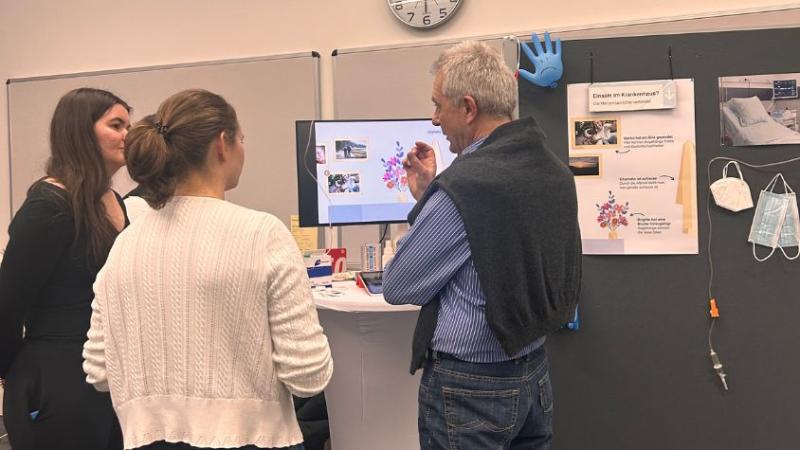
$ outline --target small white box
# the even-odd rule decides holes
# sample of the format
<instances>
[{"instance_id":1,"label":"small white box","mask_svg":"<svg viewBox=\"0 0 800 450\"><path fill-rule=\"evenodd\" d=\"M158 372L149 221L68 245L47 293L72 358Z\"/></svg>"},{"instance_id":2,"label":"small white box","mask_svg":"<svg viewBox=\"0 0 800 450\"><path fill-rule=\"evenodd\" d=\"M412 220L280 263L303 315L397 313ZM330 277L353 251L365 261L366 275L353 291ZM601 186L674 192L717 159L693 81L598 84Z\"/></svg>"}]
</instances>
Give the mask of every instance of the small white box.
<instances>
[{"instance_id":1,"label":"small white box","mask_svg":"<svg viewBox=\"0 0 800 450\"><path fill-rule=\"evenodd\" d=\"M312 287L317 286L332 286L333 279L332 276L332 258L323 251L304 252L303 256L307 271Z\"/></svg>"}]
</instances>

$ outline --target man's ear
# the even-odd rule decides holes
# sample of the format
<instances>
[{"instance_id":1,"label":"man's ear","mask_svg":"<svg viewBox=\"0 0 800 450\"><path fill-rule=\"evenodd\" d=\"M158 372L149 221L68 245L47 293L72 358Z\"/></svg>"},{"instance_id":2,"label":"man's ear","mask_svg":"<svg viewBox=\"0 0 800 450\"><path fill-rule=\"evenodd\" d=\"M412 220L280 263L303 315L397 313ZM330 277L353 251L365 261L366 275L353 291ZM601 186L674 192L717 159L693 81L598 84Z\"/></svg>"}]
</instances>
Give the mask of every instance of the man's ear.
<instances>
[{"instance_id":1,"label":"man's ear","mask_svg":"<svg viewBox=\"0 0 800 450\"><path fill-rule=\"evenodd\" d=\"M466 119L467 123L471 123L477 118L478 112L478 107L477 103L473 97L468 95L463 97L463 106L465 109Z\"/></svg>"}]
</instances>

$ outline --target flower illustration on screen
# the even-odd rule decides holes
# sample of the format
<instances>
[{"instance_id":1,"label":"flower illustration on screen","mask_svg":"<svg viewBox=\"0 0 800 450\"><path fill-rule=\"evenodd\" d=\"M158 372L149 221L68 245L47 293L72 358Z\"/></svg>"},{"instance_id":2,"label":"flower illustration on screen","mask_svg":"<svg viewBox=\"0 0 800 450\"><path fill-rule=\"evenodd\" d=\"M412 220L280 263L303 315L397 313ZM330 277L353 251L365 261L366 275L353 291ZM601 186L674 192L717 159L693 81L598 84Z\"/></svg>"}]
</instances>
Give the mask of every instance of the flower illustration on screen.
<instances>
[{"instance_id":1,"label":"flower illustration on screen","mask_svg":"<svg viewBox=\"0 0 800 450\"><path fill-rule=\"evenodd\" d=\"M407 175L402 163L402 161L404 154L404 147L397 140L394 154L390 159L380 158L384 168L384 173L382 179L387 189L392 190L396 189L400 192L406 191L408 184Z\"/></svg>"}]
</instances>

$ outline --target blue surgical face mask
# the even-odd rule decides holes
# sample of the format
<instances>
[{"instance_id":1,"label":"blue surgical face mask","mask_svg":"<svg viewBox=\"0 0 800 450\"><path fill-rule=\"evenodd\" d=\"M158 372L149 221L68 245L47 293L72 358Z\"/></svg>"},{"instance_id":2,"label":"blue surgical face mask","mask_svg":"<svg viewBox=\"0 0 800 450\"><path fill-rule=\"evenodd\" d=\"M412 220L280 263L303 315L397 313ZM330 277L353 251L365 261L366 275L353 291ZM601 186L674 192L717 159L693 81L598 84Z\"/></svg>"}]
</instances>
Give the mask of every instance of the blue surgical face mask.
<instances>
[{"instance_id":1,"label":"blue surgical face mask","mask_svg":"<svg viewBox=\"0 0 800 450\"><path fill-rule=\"evenodd\" d=\"M796 197L794 193L787 194L788 200L788 204L785 219L782 227L778 246L782 249L788 247L796 247L800 246L800 216L798 213L798 209ZM793 260L788 256L786 257Z\"/></svg>"},{"instance_id":2,"label":"blue surgical face mask","mask_svg":"<svg viewBox=\"0 0 800 450\"><path fill-rule=\"evenodd\" d=\"M795 194L788 185L780 172L770 182L760 193L748 239L753 245L753 255L757 261L762 262L771 257L776 248L780 248L786 258L792 260L800 256L800 247L797 255L791 256L786 254L784 247L798 246L800 242L800 222ZM755 248L756 244L771 248L770 253L762 259L757 256ZM774 192L779 177L783 182L785 192L781 194Z\"/></svg>"}]
</instances>

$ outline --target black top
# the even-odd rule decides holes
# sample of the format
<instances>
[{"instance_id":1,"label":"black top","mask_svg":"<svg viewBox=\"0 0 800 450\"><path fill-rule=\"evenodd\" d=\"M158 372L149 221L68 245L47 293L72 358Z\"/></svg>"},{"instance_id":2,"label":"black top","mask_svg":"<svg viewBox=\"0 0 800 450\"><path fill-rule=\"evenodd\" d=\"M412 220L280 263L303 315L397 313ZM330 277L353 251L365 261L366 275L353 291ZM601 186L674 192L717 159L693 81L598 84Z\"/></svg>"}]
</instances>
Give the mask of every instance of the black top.
<instances>
[{"instance_id":1,"label":"black top","mask_svg":"<svg viewBox=\"0 0 800 450\"><path fill-rule=\"evenodd\" d=\"M137 187L127 193L124 197L124 199L126 199L130 197L142 197L144 193L144 189L142 185L138 185Z\"/></svg>"},{"instance_id":2,"label":"black top","mask_svg":"<svg viewBox=\"0 0 800 450\"><path fill-rule=\"evenodd\" d=\"M9 240L0 268L0 378L4 377L21 345L23 324L25 328L25 340L85 340L90 325L91 305L94 296L92 288L97 272L88 259L86 237L82 236L75 242L73 216L69 200L64 190L48 182L40 181L32 186L25 201L12 220L9 229ZM115 193L124 212L122 199Z\"/></svg>"},{"instance_id":3,"label":"black top","mask_svg":"<svg viewBox=\"0 0 800 450\"><path fill-rule=\"evenodd\" d=\"M435 189L443 189L455 204L464 223L475 268L486 296L486 320L508 355L514 355L535 339L559 328L571 318L579 297L581 277L581 241L577 215L577 198L573 174L545 145L543 133L531 117L504 124L493 131L477 151L459 157L437 177L409 215L409 222L413 221ZM421 336L433 335L426 320L419 320L417 329ZM415 341L418 347L414 353L419 359L426 348Z\"/></svg>"}]
</instances>

